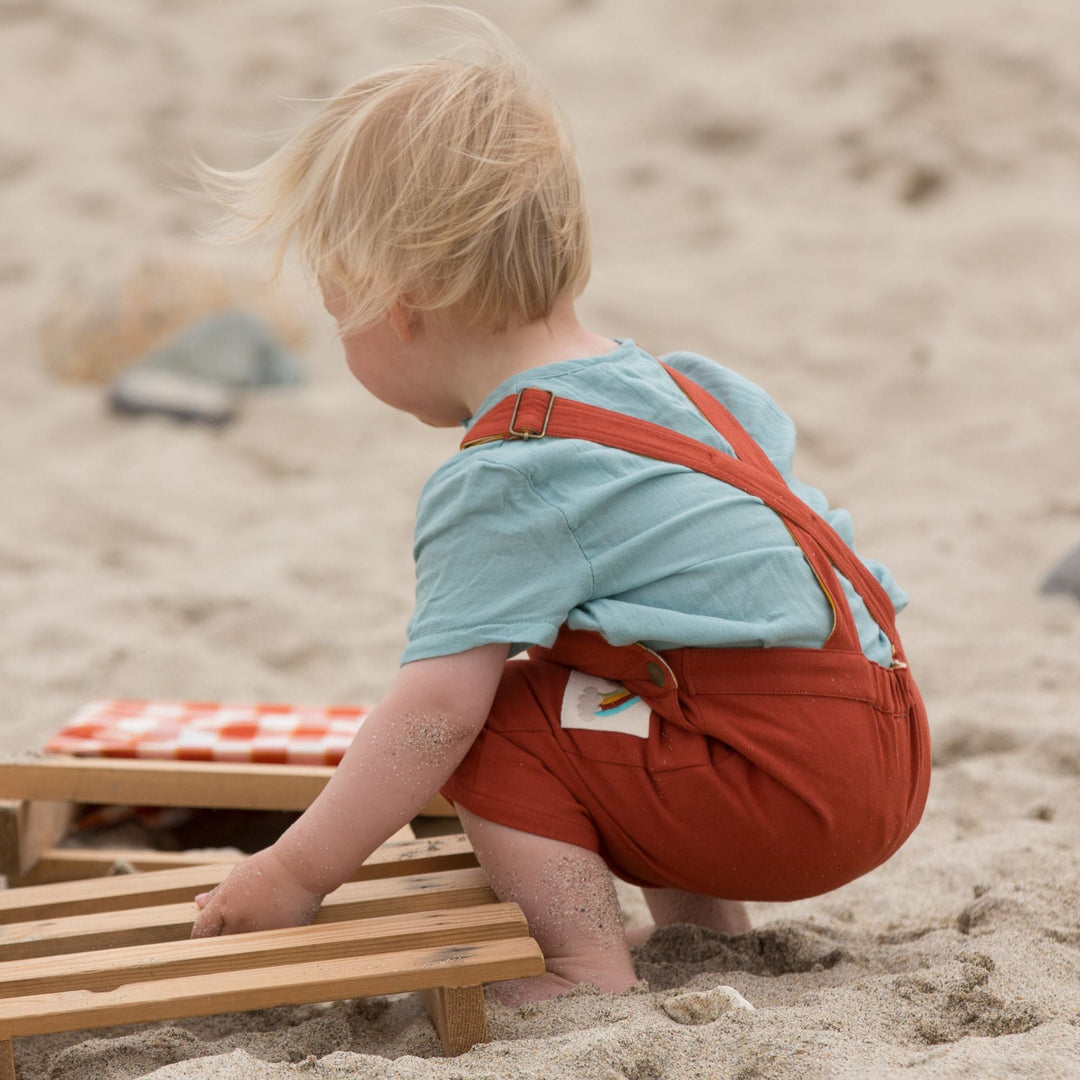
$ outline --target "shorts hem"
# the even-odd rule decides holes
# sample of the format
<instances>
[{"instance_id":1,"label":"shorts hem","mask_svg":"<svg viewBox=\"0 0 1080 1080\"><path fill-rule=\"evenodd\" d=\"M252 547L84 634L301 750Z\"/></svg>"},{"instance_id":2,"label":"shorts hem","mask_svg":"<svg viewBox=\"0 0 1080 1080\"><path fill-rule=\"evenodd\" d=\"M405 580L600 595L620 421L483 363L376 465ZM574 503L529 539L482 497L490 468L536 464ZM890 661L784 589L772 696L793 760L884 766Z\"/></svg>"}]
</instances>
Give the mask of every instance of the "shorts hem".
<instances>
[{"instance_id":1,"label":"shorts hem","mask_svg":"<svg viewBox=\"0 0 1080 1080\"><path fill-rule=\"evenodd\" d=\"M576 821L538 811L535 807L527 807L489 796L468 788L459 789L457 785L448 785L441 793L456 805L462 806L467 810L495 823L524 832L571 844L600 854L599 838L595 830Z\"/></svg>"}]
</instances>

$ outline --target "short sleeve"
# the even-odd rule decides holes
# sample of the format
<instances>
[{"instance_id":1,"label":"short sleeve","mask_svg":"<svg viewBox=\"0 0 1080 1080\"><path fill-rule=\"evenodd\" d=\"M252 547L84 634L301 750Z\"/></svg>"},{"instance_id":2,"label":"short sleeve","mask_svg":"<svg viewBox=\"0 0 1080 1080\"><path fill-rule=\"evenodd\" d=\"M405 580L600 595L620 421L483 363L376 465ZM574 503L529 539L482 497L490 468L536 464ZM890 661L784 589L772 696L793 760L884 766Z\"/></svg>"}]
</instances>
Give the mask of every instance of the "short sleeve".
<instances>
[{"instance_id":1,"label":"short sleeve","mask_svg":"<svg viewBox=\"0 0 1080 1080\"><path fill-rule=\"evenodd\" d=\"M591 597L592 571L563 512L543 499L520 469L468 453L452 459L430 478L421 495L417 513L414 553L416 565L416 605L408 627L408 643L401 662L457 653L486 643L507 642L514 652L533 644L550 645L571 609Z\"/></svg>"}]
</instances>

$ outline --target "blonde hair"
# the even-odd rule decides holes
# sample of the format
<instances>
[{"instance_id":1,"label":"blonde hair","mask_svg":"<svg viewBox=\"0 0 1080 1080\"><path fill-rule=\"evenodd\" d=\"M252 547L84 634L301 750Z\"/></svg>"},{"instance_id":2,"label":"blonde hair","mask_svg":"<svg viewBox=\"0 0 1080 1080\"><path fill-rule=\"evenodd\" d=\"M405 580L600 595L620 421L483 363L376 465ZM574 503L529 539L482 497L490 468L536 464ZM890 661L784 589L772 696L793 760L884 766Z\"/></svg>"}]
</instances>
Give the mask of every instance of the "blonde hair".
<instances>
[{"instance_id":1,"label":"blonde hair","mask_svg":"<svg viewBox=\"0 0 1080 1080\"><path fill-rule=\"evenodd\" d=\"M398 300L414 311L444 313L490 333L547 317L562 292L580 293L591 271L588 217L577 162L558 108L507 39L480 15L452 9L481 32L470 36L486 53L477 61L446 55L380 72L353 84L334 97L296 137L261 164L247 172L215 175L232 210L252 223L243 235L269 231L278 236L278 266L291 240L296 240L301 258L323 287L342 291L349 313L343 333L372 324Z\"/></svg>"}]
</instances>

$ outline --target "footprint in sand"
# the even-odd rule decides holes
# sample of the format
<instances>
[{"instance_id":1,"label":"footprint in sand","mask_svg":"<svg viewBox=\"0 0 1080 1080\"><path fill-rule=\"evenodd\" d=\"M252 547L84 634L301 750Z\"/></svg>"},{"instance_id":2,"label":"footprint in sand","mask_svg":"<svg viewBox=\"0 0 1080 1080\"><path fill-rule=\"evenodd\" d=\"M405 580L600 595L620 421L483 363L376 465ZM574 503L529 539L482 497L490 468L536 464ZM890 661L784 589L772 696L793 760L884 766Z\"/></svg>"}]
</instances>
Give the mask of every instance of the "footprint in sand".
<instances>
[{"instance_id":1,"label":"footprint in sand","mask_svg":"<svg viewBox=\"0 0 1080 1080\"><path fill-rule=\"evenodd\" d=\"M852 959L852 953L840 945L841 937L837 933L793 923L777 924L734 937L698 926L682 925L662 927L655 930L646 943L635 950L635 971L656 991L683 985L692 977L702 974L716 974L738 970L762 976L773 976L829 969L846 960Z\"/></svg>"},{"instance_id":2,"label":"footprint in sand","mask_svg":"<svg viewBox=\"0 0 1080 1080\"><path fill-rule=\"evenodd\" d=\"M894 981L893 986L899 997L912 1004L914 1035L929 1045L953 1042L972 1036L993 1037L1023 1033L1042 1023L1043 1017L1031 1004L1021 1001L1005 1001L988 989L995 963L990 957L973 952L957 969L952 965L943 976L905 975Z\"/></svg>"}]
</instances>

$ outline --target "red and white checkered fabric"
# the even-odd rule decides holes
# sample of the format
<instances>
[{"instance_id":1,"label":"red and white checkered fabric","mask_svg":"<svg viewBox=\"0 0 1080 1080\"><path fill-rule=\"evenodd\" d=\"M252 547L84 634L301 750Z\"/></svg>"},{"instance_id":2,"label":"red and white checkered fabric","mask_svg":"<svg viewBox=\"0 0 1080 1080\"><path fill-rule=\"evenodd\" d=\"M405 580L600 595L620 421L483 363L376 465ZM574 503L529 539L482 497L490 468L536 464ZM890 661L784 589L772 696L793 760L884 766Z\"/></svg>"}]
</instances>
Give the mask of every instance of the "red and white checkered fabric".
<instances>
[{"instance_id":1,"label":"red and white checkered fabric","mask_svg":"<svg viewBox=\"0 0 1080 1080\"><path fill-rule=\"evenodd\" d=\"M235 704L116 699L92 702L82 707L72 720L46 744L46 752L84 756L311 765L337 765L370 710L364 707L313 707L284 704Z\"/></svg>"}]
</instances>

